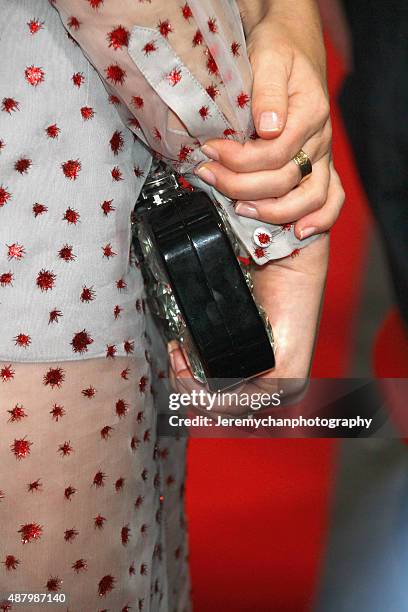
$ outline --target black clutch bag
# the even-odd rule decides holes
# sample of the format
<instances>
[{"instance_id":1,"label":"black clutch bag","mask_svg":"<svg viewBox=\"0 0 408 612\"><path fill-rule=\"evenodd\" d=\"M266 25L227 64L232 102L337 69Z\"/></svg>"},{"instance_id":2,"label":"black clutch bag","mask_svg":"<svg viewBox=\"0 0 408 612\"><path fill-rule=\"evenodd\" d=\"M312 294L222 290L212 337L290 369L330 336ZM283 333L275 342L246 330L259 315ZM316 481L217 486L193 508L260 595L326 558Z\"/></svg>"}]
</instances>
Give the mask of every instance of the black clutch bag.
<instances>
[{"instance_id":1,"label":"black clutch bag","mask_svg":"<svg viewBox=\"0 0 408 612\"><path fill-rule=\"evenodd\" d=\"M181 188L176 174L162 165L149 175L132 214L133 245L136 257L140 263L145 282L148 303L151 312L156 319L165 340L177 339L191 368L194 378L208 385L212 391L225 389L269 370L275 366L272 330L261 306L256 303L252 294L252 282L248 269L238 260L238 245L223 210L202 190Z\"/></svg>"}]
</instances>

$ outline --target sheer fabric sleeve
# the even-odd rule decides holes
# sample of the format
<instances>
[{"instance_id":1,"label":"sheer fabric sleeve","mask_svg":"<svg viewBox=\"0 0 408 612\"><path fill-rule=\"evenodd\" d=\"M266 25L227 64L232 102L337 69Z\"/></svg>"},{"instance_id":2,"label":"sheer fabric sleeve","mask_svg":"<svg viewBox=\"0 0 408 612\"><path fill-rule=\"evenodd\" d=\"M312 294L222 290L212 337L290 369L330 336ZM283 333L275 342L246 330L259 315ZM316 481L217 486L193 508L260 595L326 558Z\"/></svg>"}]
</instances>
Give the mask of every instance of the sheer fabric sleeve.
<instances>
[{"instance_id":1,"label":"sheer fabric sleeve","mask_svg":"<svg viewBox=\"0 0 408 612\"><path fill-rule=\"evenodd\" d=\"M246 51L245 38L238 9L235 0L189 0L188 4L179 0L54 0L53 3L70 35L80 46L99 72L111 94L110 100L118 109L128 126L156 157L171 165L191 182L208 192L223 208L243 249L258 264L286 256L305 246L316 237L299 241L294 234L293 224L271 225L236 215L232 201L193 174L194 167L207 159L199 147L209 138L227 138L243 142L256 137L251 115L252 72ZM86 86L83 75L74 75L78 86ZM120 134L110 146L120 148Z\"/></svg>"}]
</instances>

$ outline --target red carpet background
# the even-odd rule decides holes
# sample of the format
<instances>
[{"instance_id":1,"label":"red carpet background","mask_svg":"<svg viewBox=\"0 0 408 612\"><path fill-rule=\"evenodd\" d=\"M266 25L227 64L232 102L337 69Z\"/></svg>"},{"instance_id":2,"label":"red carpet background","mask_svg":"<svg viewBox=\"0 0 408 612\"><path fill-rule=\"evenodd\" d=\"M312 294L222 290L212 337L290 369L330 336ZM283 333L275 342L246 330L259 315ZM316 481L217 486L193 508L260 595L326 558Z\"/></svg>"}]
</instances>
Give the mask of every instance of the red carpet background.
<instances>
[{"instance_id":1,"label":"red carpet background","mask_svg":"<svg viewBox=\"0 0 408 612\"><path fill-rule=\"evenodd\" d=\"M189 522L194 611L199 612L230 610L236 612L301 612L310 610L317 583L319 566L323 555L337 443L330 440L195 440L190 441L188 472L187 503ZM339 377L348 375L354 332L354 319L357 312L370 228L370 220L334 98L343 76L339 60L329 43L329 75L333 106L334 160L346 190L347 200L341 217L332 233L332 251L325 304L312 375L316 377Z\"/></svg>"}]
</instances>

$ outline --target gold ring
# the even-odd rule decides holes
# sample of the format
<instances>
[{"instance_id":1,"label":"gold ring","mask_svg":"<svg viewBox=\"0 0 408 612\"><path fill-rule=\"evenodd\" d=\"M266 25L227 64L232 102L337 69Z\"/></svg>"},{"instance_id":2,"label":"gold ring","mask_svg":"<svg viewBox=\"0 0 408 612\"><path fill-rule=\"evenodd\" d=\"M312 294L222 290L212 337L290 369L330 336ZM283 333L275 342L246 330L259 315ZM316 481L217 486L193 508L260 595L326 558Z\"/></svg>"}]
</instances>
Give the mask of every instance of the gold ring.
<instances>
[{"instance_id":1,"label":"gold ring","mask_svg":"<svg viewBox=\"0 0 408 612\"><path fill-rule=\"evenodd\" d=\"M299 168L301 173L301 182L312 173L312 165L310 160L306 153L301 149L296 155L293 160Z\"/></svg>"}]
</instances>

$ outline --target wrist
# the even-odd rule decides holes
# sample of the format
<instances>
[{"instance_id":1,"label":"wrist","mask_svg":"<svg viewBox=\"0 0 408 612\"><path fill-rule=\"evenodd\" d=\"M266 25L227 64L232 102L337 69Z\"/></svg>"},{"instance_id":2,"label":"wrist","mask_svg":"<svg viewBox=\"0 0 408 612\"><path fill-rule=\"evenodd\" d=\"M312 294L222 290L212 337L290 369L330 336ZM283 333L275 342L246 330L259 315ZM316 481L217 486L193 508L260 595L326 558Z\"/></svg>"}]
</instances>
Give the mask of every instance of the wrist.
<instances>
[{"instance_id":1,"label":"wrist","mask_svg":"<svg viewBox=\"0 0 408 612\"><path fill-rule=\"evenodd\" d=\"M276 50L282 49L282 56L299 52L306 57L318 73L323 83L326 83L326 56L320 16L315 0L272 0L260 4L257 11L246 13L244 28L246 33L248 54L251 60L256 60L257 53L265 48L265 41Z\"/></svg>"}]
</instances>

